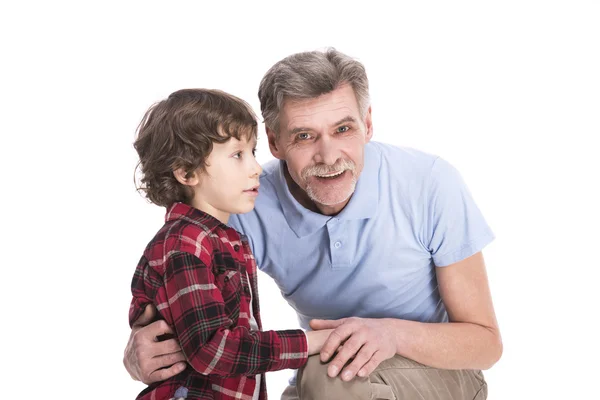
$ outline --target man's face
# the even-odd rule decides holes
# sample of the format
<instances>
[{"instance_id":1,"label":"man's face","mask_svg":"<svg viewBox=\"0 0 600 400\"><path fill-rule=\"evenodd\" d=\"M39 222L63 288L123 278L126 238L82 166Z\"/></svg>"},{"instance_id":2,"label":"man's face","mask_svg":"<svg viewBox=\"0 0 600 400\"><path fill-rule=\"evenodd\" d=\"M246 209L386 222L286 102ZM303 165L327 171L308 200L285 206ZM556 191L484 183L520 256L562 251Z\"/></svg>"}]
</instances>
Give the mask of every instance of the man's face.
<instances>
[{"instance_id":1,"label":"man's face","mask_svg":"<svg viewBox=\"0 0 600 400\"><path fill-rule=\"evenodd\" d=\"M356 183L364 165L364 146L372 138L371 109L362 119L354 92L350 85L344 85L327 94L312 99L296 101L286 100L280 114L280 130L279 135L267 129L271 151L276 158L286 161L290 177L322 214L331 215L339 213L348 202L355 189Z\"/></svg>"}]
</instances>

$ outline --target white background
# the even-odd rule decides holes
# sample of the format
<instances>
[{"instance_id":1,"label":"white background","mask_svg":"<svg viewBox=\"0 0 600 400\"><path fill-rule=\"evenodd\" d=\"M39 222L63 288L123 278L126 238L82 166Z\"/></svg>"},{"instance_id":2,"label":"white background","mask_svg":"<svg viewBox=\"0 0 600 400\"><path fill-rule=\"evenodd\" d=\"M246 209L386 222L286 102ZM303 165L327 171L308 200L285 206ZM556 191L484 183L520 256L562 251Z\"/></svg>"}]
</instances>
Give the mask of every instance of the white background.
<instances>
[{"instance_id":1,"label":"white background","mask_svg":"<svg viewBox=\"0 0 600 400\"><path fill-rule=\"evenodd\" d=\"M2 398L40 398L133 399L143 385L130 379L121 362L129 331L127 320L132 272L145 245L162 223L163 210L148 203L134 191L133 177L136 155L132 147L135 129L146 108L175 90L187 87L221 88L247 100L258 113L257 87L270 65L295 52L333 46L363 62L370 77L375 140L414 147L442 156L459 168L498 239L485 250L491 287L505 346L503 358L487 374L491 399L597 398L599 352L594 326L597 319L599 214L597 138L600 132L600 5L596 1L401 2L388 9L375 2L322 2L189 3L175 2L21 2L0 6L0 155L2 227L1 326ZM291 328L297 326L295 315L266 275L259 276L265 328ZM268 376L270 397L276 400L286 384L289 370ZM262 162L271 159L262 127L257 158Z\"/></svg>"}]
</instances>

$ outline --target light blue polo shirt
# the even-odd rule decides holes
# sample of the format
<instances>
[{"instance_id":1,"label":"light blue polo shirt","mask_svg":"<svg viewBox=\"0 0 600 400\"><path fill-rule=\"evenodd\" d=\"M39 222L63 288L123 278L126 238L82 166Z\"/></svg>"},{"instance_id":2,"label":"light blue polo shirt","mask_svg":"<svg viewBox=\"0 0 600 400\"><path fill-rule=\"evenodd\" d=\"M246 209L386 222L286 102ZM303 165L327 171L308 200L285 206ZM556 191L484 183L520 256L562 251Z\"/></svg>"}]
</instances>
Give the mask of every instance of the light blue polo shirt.
<instances>
[{"instance_id":1,"label":"light blue polo shirt","mask_svg":"<svg viewBox=\"0 0 600 400\"><path fill-rule=\"evenodd\" d=\"M276 160L267 163L260 178L261 188L253 211L242 215L232 215L229 221L231 226L248 236L259 268L275 280L283 296L298 314L300 325L306 330L312 318L335 319L352 316L377 318L386 317L426 322L447 322L448 316L440 297L434 269L460 261L482 250L494 237L457 170L441 158L415 150L370 141L365 147L365 165L349 203L338 215L332 217L319 214L304 208L294 199L287 186L283 171L286 163Z\"/></svg>"}]
</instances>

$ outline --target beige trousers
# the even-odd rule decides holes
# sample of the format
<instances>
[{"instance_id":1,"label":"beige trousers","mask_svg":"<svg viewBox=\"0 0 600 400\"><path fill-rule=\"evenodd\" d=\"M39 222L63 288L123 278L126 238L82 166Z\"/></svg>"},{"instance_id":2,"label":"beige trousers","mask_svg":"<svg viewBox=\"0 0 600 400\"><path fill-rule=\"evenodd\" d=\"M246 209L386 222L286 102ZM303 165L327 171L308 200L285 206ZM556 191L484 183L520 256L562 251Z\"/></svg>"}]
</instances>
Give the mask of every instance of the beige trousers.
<instances>
[{"instance_id":1,"label":"beige trousers","mask_svg":"<svg viewBox=\"0 0 600 400\"><path fill-rule=\"evenodd\" d=\"M296 387L288 386L282 395L281 400L372 400L380 399L391 400L481 400L487 399L487 385L480 370L447 370L428 367L398 355L381 363L369 377L362 378L356 377L351 382L343 382L340 377L330 378L327 374L327 364L321 362L318 354L310 357L306 365L298 371Z\"/></svg>"}]
</instances>

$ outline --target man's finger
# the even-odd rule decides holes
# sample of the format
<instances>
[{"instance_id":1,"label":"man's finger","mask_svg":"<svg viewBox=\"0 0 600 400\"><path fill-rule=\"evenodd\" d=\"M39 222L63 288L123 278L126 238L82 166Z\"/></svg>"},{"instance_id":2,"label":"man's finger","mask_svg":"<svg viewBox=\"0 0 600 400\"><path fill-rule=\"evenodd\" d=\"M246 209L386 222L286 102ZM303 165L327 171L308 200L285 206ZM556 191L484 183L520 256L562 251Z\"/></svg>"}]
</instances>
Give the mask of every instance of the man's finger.
<instances>
[{"instance_id":1,"label":"man's finger","mask_svg":"<svg viewBox=\"0 0 600 400\"><path fill-rule=\"evenodd\" d=\"M360 377L365 377L370 375L379 365L382 361L382 359L380 356L380 352L377 351L372 357L359 371L357 375Z\"/></svg>"},{"instance_id":2,"label":"man's finger","mask_svg":"<svg viewBox=\"0 0 600 400\"><path fill-rule=\"evenodd\" d=\"M353 332L344 325L343 325L332 332L326 340L321 350L320 354L320 358L322 362L328 361L337 349L338 349L351 334Z\"/></svg>"},{"instance_id":3,"label":"man's finger","mask_svg":"<svg viewBox=\"0 0 600 400\"><path fill-rule=\"evenodd\" d=\"M355 357L364 343L364 339L360 335L355 333L344 344L342 349L329 364L328 369L328 375L333 378L333 377L337 376L342 369L351 358Z\"/></svg>"},{"instance_id":4,"label":"man's finger","mask_svg":"<svg viewBox=\"0 0 600 400\"><path fill-rule=\"evenodd\" d=\"M356 327L351 323L347 323L335 329L329 336L323 345L321 349L321 361L326 362L330 359L334 352L340 348L343 344L345 348L346 346L345 341L355 333ZM360 346L353 350L357 352Z\"/></svg>"},{"instance_id":5,"label":"man's finger","mask_svg":"<svg viewBox=\"0 0 600 400\"><path fill-rule=\"evenodd\" d=\"M186 367L186 362L179 362L168 368L159 369L150 374L150 375L146 381L144 381L145 384L149 384L160 381L163 381L172 377L182 372Z\"/></svg>"},{"instance_id":6,"label":"man's finger","mask_svg":"<svg viewBox=\"0 0 600 400\"><path fill-rule=\"evenodd\" d=\"M156 354L161 355L165 355L178 352L181 352L181 348L178 341L175 339L170 339L160 342L158 342L154 347L155 351L156 349Z\"/></svg>"},{"instance_id":7,"label":"man's finger","mask_svg":"<svg viewBox=\"0 0 600 400\"><path fill-rule=\"evenodd\" d=\"M182 351L173 353L165 354L152 358L148 366L148 371L154 371L165 368L168 368L177 363L187 361Z\"/></svg>"},{"instance_id":8,"label":"man's finger","mask_svg":"<svg viewBox=\"0 0 600 400\"><path fill-rule=\"evenodd\" d=\"M174 334L174 331L165 320L160 320L155 322L154 322L147 326L141 329L144 331L144 338L151 338L155 342L157 337L167 334Z\"/></svg>"},{"instance_id":9,"label":"man's finger","mask_svg":"<svg viewBox=\"0 0 600 400\"><path fill-rule=\"evenodd\" d=\"M148 304L145 308L143 314L134 322L133 327L138 327L145 326L151 323L156 317L157 310L156 307L152 304Z\"/></svg>"},{"instance_id":10,"label":"man's finger","mask_svg":"<svg viewBox=\"0 0 600 400\"><path fill-rule=\"evenodd\" d=\"M354 378L358 371L360 371L371 359L376 350L376 349L365 344L356 355L353 361L347 366L343 370L341 377L344 381L349 381Z\"/></svg>"},{"instance_id":11,"label":"man's finger","mask_svg":"<svg viewBox=\"0 0 600 400\"><path fill-rule=\"evenodd\" d=\"M344 323L346 319L344 318L342 319L334 320L330 320L314 319L309 322L310 327L314 330L332 329L336 328Z\"/></svg>"}]
</instances>

